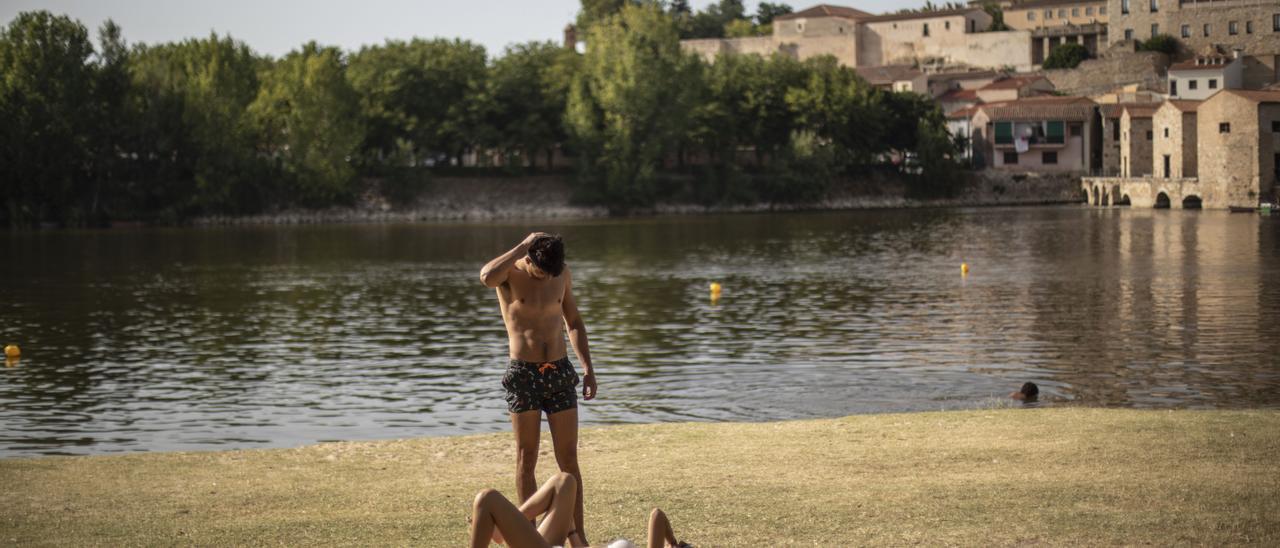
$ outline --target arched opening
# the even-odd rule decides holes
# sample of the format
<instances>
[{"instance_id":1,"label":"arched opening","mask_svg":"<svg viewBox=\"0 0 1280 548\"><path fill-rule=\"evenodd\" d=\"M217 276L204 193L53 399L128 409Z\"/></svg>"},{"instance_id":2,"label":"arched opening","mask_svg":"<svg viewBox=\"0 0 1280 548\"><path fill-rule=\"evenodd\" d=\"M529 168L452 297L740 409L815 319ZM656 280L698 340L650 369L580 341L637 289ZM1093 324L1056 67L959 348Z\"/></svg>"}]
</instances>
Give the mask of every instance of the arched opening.
<instances>
[{"instance_id":1,"label":"arched opening","mask_svg":"<svg viewBox=\"0 0 1280 548\"><path fill-rule=\"evenodd\" d=\"M1101 191L1099 187L1095 185L1093 188L1093 197L1092 204L1096 206L1102 205L1101 198Z\"/></svg>"},{"instance_id":2,"label":"arched opening","mask_svg":"<svg viewBox=\"0 0 1280 548\"><path fill-rule=\"evenodd\" d=\"M1089 192L1087 188L1081 188L1080 191L1081 201L1087 205L1091 203Z\"/></svg>"},{"instance_id":3,"label":"arched opening","mask_svg":"<svg viewBox=\"0 0 1280 548\"><path fill-rule=\"evenodd\" d=\"M1155 201L1154 208L1159 209L1166 209L1171 207L1170 199L1166 193L1160 192L1157 196Z\"/></svg>"},{"instance_id":4,"label":"arched opening","mask_svg":"<svg viewBox=\"0 0 1280 548\"><path fill-rule=\"evenodd\" d=\"M1126 194L1122 195L1116 205L1123 206L1131 206L1130 197Z\"/></svg>"},{"instance_id":5,"label":"arched opening","mask_svg":"<svg viewBox=\"0 0 1280 548\"><path fill-rule=\"evenodd\" d=\"M1200 197L1193 195L1188 195L1183 199L1182 204L1182 209L1202 209L1202 201Z\"/></svg>"}]
</instances>

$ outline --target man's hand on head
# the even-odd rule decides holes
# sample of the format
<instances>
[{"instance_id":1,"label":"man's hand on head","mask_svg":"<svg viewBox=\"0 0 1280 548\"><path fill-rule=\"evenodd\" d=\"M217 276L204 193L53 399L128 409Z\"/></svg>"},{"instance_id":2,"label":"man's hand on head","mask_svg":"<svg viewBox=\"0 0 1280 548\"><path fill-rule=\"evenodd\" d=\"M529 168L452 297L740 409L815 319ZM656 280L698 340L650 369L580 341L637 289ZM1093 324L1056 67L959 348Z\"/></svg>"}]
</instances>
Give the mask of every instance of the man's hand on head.
<instances>
[{"instance_id":1,"label":"man's hand on head","mask_svg":"<svg viewBox=\"0 0 1280 548\"><path fill-rule=\"evenodd\" d=\"M589 372L584 374L582 379L583 395L584 400L592 400L596 396L597 388L597 384L595 376L593 372Z\"/></svg>"},{"instance_id":2,"label":"man's hand on head","mask_svg":"<svg viewBox=\"0 0 1280 548\"><path fill-rule=\"evenodd\" d=\"M551 235L544 232L531 232L521 243L526 249L532 245L534 241L541 237L547 237Z\"/></svg>"}]
</instances>

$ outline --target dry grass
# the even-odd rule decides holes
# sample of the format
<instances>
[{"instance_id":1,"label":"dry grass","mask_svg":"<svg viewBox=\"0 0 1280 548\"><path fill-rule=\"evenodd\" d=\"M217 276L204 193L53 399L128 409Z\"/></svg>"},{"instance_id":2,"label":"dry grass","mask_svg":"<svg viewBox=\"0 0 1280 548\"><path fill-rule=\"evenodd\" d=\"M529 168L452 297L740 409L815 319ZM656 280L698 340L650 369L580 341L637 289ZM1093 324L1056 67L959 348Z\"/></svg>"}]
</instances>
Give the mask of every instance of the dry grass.
<instances>
[{"instance_id":1,"label":"dry grass","mask_svg":"<svg viewBox=\"0 0 1280 548\"><path fill-rule=\"evenodd\" d=\"M825 545L1191 545L1280 544L1280 411L1139 411L1066 408L1033 410L1018 409L860 416L831 420L752 424L669 424L596 428L583 431L581 451L587 494L588 531L597 542L618 537L641 539L647 508L660 505L670 513L680 536L702 546ZM0 480L5 510L0 518L0 544L81 545L463 545L473 493L488 485L512 491L513 447L508 433L451 438L325 444L295 449L0 460ZM555 460L544 450L538 477L551 474Z\"/></svg>"}]
</instances>

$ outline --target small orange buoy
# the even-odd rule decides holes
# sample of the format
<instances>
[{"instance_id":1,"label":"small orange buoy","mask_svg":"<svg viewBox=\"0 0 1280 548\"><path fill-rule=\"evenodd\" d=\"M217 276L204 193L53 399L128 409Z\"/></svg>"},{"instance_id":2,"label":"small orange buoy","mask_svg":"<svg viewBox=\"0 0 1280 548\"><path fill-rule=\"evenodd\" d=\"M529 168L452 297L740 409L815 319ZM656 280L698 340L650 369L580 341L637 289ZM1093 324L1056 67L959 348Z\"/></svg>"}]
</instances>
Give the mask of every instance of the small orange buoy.
<instances>
[{"instance_id":1,"label":"small orange buoy","mask_svg":"<svg viewBox=\"0 0 1280 548\"><path fill-rule=\"evenodd\" d=\"M5 346L4 350L6 358L18 358L21 353L20 348L14 344L9 345Z\"/></svg>"}]
</instances>

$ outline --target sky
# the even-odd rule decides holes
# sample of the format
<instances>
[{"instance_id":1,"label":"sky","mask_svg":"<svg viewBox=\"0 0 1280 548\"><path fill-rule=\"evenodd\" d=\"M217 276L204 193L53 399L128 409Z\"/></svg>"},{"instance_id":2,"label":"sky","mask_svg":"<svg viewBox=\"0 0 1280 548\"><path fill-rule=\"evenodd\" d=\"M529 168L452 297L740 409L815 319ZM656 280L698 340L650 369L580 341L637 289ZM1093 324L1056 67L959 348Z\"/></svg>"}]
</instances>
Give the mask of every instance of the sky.
<instances>
[{"instance_id":1,"label":"sky","mask_svg":"<svg viewBox=\"0 0 1280 548\"><path fill-rule=\"evenodd\" d=\"M579 8L578 0L271 0L0 0L0 24L7 25L21 11L43 10L77 19L89 29L96 40L98 27L109 18L121 26L125 39L131 44L139 42L153 44L207 36L212 31L242 40L258 53L279 57L311 40L355 51L363 45L380 44L388 39L433 38L463 38L483 45L491 55L498 56L506 45L536 40L562 41L564 26L573 20ZM819 0L786 2L798 10L820 3L847 5L875 13L924 4L922 0ZM693 0L689 3L698 11L714 0ZM757 1L745 1L749 13L754 13Z\"/></svg>"}]
</instances>

